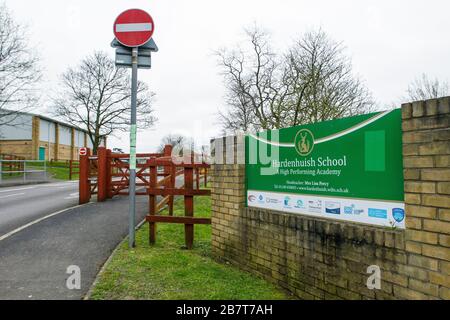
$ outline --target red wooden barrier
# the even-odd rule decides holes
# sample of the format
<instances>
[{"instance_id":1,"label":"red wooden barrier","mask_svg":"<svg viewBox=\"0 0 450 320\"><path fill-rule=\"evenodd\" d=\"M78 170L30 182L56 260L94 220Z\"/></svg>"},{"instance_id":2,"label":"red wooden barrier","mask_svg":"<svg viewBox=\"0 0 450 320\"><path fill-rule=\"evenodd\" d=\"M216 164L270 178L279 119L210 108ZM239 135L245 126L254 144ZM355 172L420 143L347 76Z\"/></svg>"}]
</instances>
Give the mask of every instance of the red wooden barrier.
<instances>
[{"instance_id":1,"label":"red wooden barrier","mask_svg":"<svg viewBox=\"0 0 450 320\"><path fill-rule=\"evenodd\" d=\"M176 168L172 165L164 166L164 170L165 180L164 186L166 189L173 188L175 187L176 179ZM173 195L169 195L160 203L166 205L167 204L168 205L169 215L173 215L174 200L174 196ZM171 158L173 150L173 147L170 145L166 145L166 146L164 150L164 157L167 158ZM158 207L158 212L161 208L162 207Z\"/></svg>"},{"instance_id":2,"label":"red wooden barrier","mask_svg":"<svg viewBox=\"0 0 450 320\"><path fill-rule=\"evenodd\" d=\"M150 225L149 239L151 244L156 243L156 223L180 223L185 225L185 234L186 248L191 249L193 245L195 224L211 224L211 219L194 217L194 196L208 196L212 193L208 190L200 190L201 175L204 175L206 187L208 163L194 163L194 154L190 157L184 157L185 162L175 162L172 156L172 146L166 146L162 154L138 154L137 175L137 184L138 190L137 195L146 195L149 199L149 213L147 220ZM89 148L86 156L81 156L79 168L80 176L80 204L88 203L93 194L97 194L97 201L102 202L117 195L128 195L129 179L129 155L119 154L112 154L110 150L100 146L97 156L91 156ZM174 199L175 195L184 197L185 217L173 217ZM176 178L184 174L184 186L176 187ZM169 216L161 216L157 215L167 204ZM161 201L157 202L159 196L163 197Z\"/></svg>"},{"instance_id":3,"label":"red wooden barrier","mask_svg":"<svg viewBox=\"0 0 450 320\"><path fill-rule=\"evenodd\" d=\"M184 195L185 207L185 216L190 218L194 216L194 203L193 190L194 186L193 177L194 172L193 168L187 167L185 170L185 190L191 194ZM188 249L192 249L194 236L194 224L185 224L185 242Z\"/></svg>"},{"instance_id":4,"label":"red wooden barrier","mask_svg":"<svg viewBox=\"0 0 450 320\"><path fill-rule=\"evenodd\" d=\"M81 173L79 172L80 164L79 166L79 161L73 160L69 160L69 180L72 180L74 175Z\"/></svg>"},{"instance_id":5,"label":"red wooden barrier","mask_svg":"<svg viewBox=\"0 0 450 320\"><path fill-rule=\"evenodd\" d=\"M79 204L85 204L89 202L90 201L91 193L91 189L89 177L90 177L90 158L90 153L91 153L90 149L87 149L87 154L84 156L80 156L79 180Z\"/></svg>"},{"instance_id":6,"label":"red wooden barrier","mask_svg":"<svg viewBox=\"0 0 450 320\"><path fill-rule=\"evenodd\" d=\"M196 164L189 161L191 163L180 163L174 164L172 159L165 158L157 159L149 160L150 170L154 175L158 166L171 166L177 168L182 168L184 173L184 187L176 188L174 184L169 187L160 185L159 187L157 183L151 183L148 189L149 199L150 203L149 208L149 214L146 219L149 224L149 243L153 245L156 241L156 223L172 223L185 225L185 241L187 249L192 249L194 238L194 225L199 224L211 224L211 219L207 218L194 218L194 196L207 196L211 195L211 190L200 190L199 183L194 189L194 173L210 166L207 164ZM158 207L156 204L156 195L165 196L174 196L176 195L184 197L185 211L184 217L164 216L157 215L158 211ZM199 180L199 174L196 178Z\"/></svg>"},{"instance_id":7,"label":"red wooden barrier","mask_svg":"<svg viewBox=\"0 0 450 320\"><path fill-rule=\"evenodd\" d=\"M112 152L109 148L106 153L106 176L105 180L106 180L105 184L106 192L106 196L108 199L112 199L113 198L112 185L112 173L113 175L112 169L112 165L111 160Z\"/></svg>"},{"instance_id":8,"label":"red wooden barrier","mask_svg":"<svg viewBox=\"0 0 450 320\"><path fill-rule=\"evenodd\" d=\"M156 189L157 185L157 166L153 165L154 166L150 166L150 182L149 189L152 190ZM149 215L156 215L157 210L156 205L156 195L154 194L150 194L149 192ZM156 223L154 222L149 222L149 240L150 244L154 244L156 241ZM148 163L150 165L151 160L149 160Z\"/></svg>"},{"instance_id":9,"label":"red wooden barrier","mask_svg":"<svg viewBox=\"0 0 450 320\"><path fill-rule=\"evenodd\" d=\"M98 150L98 179L97 177L98 189L97 198L98 202L104 202L107 198L107 175L108 177L107 170L107 149L104 147L99 147Z\"/></svg>"}]
</instances>

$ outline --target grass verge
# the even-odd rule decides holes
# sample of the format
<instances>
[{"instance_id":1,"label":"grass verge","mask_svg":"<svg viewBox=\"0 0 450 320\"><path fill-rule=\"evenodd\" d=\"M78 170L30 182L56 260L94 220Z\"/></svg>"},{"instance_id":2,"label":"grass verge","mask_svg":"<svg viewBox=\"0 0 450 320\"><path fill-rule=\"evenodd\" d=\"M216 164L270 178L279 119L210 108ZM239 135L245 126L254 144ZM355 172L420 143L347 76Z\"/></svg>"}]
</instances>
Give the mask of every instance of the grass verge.
<instances>
[{"instance_id":1,"label":"grass verge","mask_svg":"<svg viewBox=\"0 0 450 320\"><path fill-rule=\"evenodd\" d=\"M129 250L126 242L122 243L100 277L92 292L90 299L97 300L120 300L124 299L155 300L278 300L289 298L285 293L266 281L255 276L237 269L233 266L216 262L211 255L211 226L196 226L194 248L191 252L184 249L184 225L158 224L157 242L155 246L150 247L148 243L148 224L145 224L136 234L137 249ZM196 216L209 217L211 205L210 197L196 197L195 202ZM175 215L184 215L184 205L182 199L175 202Z\"/></svg>"},{"instance_id":2,"label":"grass verge","mask_svg":"<svg viewBox=\"0 0 450 320\"><path fill-rule=\"evenodd\" d=\"M48 169L49 177L50 175L53 179L60 180L69 180L70 173L70 169L69 168L59 167L49 167ZM78 180L78 174L73 174L72 180Z\"/></svg>"},{"instance_id":3,"label":"grass verge","mask_svg":"<svg viewBox=\"0 0 450 320\"><path fill-rule=\"evenodd\" d=\"M68 181L70 176L70 170L69 166L67 162L47 162L46 165L47 172L49 177L53 179L65 181ZM28 164L28 168L39 170L43 170L43 163L41 162L31 162ZM72 179L73 180L77 180L78 178L78 174L73 174ZM76 172L79 169L75 169Z\"/></svg>"}]
</instances>

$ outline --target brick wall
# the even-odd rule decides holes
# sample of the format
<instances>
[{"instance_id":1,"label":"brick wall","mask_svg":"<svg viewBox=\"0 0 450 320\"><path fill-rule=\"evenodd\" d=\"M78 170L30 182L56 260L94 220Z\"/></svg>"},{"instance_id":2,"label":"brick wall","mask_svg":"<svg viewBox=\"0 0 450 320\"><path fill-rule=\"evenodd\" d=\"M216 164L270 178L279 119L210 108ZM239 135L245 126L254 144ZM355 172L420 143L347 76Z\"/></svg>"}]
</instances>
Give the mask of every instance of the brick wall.
<instances>
[{"instance_id":1,"label":"brick wall","mask_svg":"<svg viewBox=\"0 0 450 320\"><path fill-rule=\"evenodd\" d=\"M40 141L39 147L41 148L45 148L45 159L48 160L55 160L57 159L61 161L71 160L71 150L72 150L71 146L70 146L59 144L57 148L55 143L49 143L44 141ZM57 155L56 150L58 150L58 154Z\"/></svg>"},{"instance_id":2,"label":"brick wall","mask_svg":"<svg viewBox=\"0 0 450 320\"><path fill-rule=\"evenodd\" d=\"M212 167L212 242L214 255L277 284L302 299L450 299L450 218L449 187L450 177L449 156L450 98L403 105L404 155L407 227L405 231L313 218L305 216L245 207L245 165L237 160L238 153L234 152L234 164L215 163ZM381 268L381 290L369 290L366 285L368 275L367 267L374 264ZM236 139L223 139L224 148L216 148L216 158L222 158L226 148L236 150L243 147Z\"/></svg>"},{"instance_id":3,"label":"brick wall","mask_svg":"<svg viewBox=\"0 0 450 320\"><path fill-rule=\"evenodd\" d=\"M32 141L28 140L18 140L16 141L0 141L0 154L5 154L14 155L18 156L23 157L28 160L32 159L32 148L33 144Z\"/></svg>"},{"instance_id":4,"label":"brick wall","mask_svg":"<svg viewBox=\"0 0 450 320\"><path fill-rule=\"evenodd\" d=\"M32 156L31 159L34 160L39 159L40 130L40 121L39 117L35 116L33 116L32 125L32 141L31 152Z\"/></svg>"},{"instance_id":5,"label":"brick wall","mask_svg":"<svg viewBox=\"0 0 450 320\"><path fill-rule=\"evenodd\" d=\"M428 270L421 281L409 281L412 286L418 285L423 287L430 295L450 300L450 140L450 97L438 99L410 103L402 106L403 128L403 144L405 187L405 197L407 218L406 243L406 250L410 256L410 262Z\"/></svg>"}]
</instances>

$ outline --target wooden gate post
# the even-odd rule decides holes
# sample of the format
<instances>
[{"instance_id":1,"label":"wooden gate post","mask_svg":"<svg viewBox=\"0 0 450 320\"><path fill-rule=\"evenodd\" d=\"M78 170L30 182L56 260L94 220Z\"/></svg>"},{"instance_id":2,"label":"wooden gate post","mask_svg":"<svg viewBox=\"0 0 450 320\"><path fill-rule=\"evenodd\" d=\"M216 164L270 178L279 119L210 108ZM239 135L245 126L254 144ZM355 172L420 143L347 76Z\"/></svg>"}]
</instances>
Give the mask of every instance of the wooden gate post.
<instances>
[{"instance_id":1,"label":"wooden gate post","mask_svg":"<svg viewBox=\"0 0 450 320\"><path fill-rule=\"evenodd\" d=\"M170 169L171 176L170 183L170 187L171 189L175 189L176 187L177 169L175 165L175 164L172 163ZM172 194L169 198L168 208L169 210L169 215L172 216L174 215L174 200L175 198Z\"/></svg>"},{"instance_id":2,"label":"wooden gate post","mask_svg":"<svg viewBox=\"0 0 450 320\"><path fill-rule=\"evenodd\" d=\"M192 194L194 186L194 179L193 175L194 175L193 163L191 168L190 166L184 168L184 173L185 187L186 193L191 195L187 195L184 197L185 203L185 217L194 217L194 197ZM185 239L187 250L191 250L193 246L194 234L194 224L185 224Z\"/></svg>"},{"instance_id":3,"label":"wooden gate post","mask_svg":"<svg viewBox=\"0 0 450 320\"><path fill-rule=\"evenodd\" d=\"M97 176L98 188L97 201L100 202L104 202L107 198L107 189L106 185L107 173L107 151L105 147L99 147L97 152L98 158L98 178Z\"/></svg>"},{"instance_id":4,"label":"wooden gate post","mask_svg":"<svg viewBox=\"0 0 450 320\"><path fill-rule=\"evenodd\" d=\"M106 156L106 195L108 199L112 199L113 198L112 183L112 170L111 166L112 158L111 159L112 151L109 149L107 149Z\"/></svg>"},{"instance_id":5,"label":"wooden gate post","mask_svg":"<svg viewBox=\"0 0 450 320\"><path fill-rule=\"evenodd\" d=\"M170 174L170 179L166 182L165 187L168 188L175 189L176 169L173 165L170 166L164 166L164 172L166 176L165 177ZM170 194L168 204L169 215L173 217L174 203L174 196ZM172 157L173 148L174 147L170 145L166 145L164 151L164 157Z\"/></svg>"},{"instance_id":6,"label":"wooden gate post","mask_svg":"<svg viewBox=\"0 0 450 320\"><path fill-rule=\"evenodd\" d=\"M157 167L154 163L150 165L150 175L149 179L150 183L150 187L149 185L150 190L155 190L157 186L158 175L157 174ZM157 203L156 204L157 196L152 194L150 195L149 196L149 215L152 216L156 215L156 211ZM154 245L156 241L156 223L154 222L150 222L149 225L149 241L150 245ZM148 160L148 163L151 163L152 160Z\"/></svg>"},{"instance_id":7,"label":"wooden gate post","mask_svg":"<svg viewBox=\"0 0 450 320\"><path fill-rule=\"evenodd\" d=\"M69 180L72 181L73 173L73 162L71 159L69 162ZM80 157L81 159L81 156Z\"/></svg>"},{"instance_id":8,"label":"wooden gate post","mask_svg":"<svg viewBox=\"0 0 450 320\"><path fill-rule=\"evenodd\" d=\"M195 170L196 185L196 189L199 190L200 190L200 170L201 169L197 168Z\"/></svg>"},{"instance_id":9,"label":"wooden gate post","mask_svg":"<svg viewBox=\"0 0 450 320\"><path fill-rule=\"evenodd\" d=\"M91 154L91 153L90 149L87 149L87 151L86 155L82 156L80 156L79 171L79 203L80 205L88 203L90 200L91 195L90 194L91 190L90 189L90 183L89 179L90 173L90 162L89 158Z\"/></svg>"}]
</instances>

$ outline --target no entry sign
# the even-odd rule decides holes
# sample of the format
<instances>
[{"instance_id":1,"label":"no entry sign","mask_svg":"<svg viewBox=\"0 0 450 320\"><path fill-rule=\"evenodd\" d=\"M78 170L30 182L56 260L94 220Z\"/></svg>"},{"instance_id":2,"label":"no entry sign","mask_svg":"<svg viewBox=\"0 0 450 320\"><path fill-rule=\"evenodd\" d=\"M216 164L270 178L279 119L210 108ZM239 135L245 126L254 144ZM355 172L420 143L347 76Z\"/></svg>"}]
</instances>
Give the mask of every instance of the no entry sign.
<instances>
[{"instance_id":1,"label":"no entry sign","mask_svg":"<svg viewBox=\"0 0 450 320\"><path fill-rule=\"evenodd\" d=\"M85 147L79 149L79 155L82 156L86 156L87 154L87 148L83 148Z\"/></svg>"},{"instance_id":2,"label":"no entry sign","mask_svg":"<svg viewBox=\"0 0 450 320\"><path fill-rule=\"evenodd\" d=\"M114 33L118 41L123 45L129 47L139 47L143 45L148 42L151 38L154 32L154 22L152 17L146 12L142 10L138 9L131 9L126 11L119 15L114 24Z\"/></svg>"}]
</instances>

